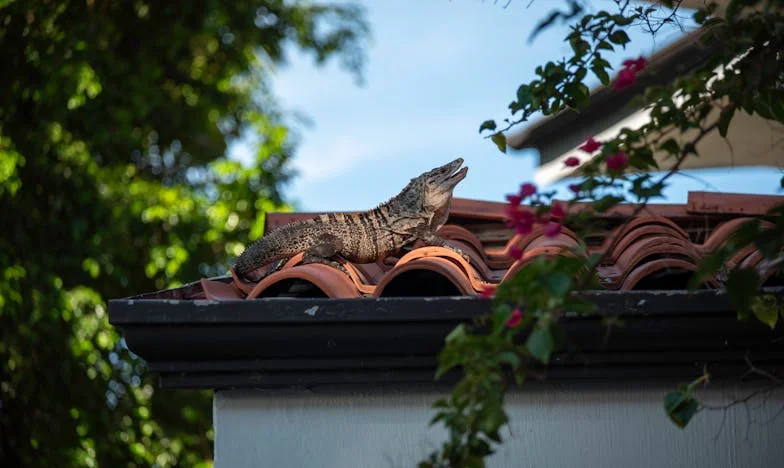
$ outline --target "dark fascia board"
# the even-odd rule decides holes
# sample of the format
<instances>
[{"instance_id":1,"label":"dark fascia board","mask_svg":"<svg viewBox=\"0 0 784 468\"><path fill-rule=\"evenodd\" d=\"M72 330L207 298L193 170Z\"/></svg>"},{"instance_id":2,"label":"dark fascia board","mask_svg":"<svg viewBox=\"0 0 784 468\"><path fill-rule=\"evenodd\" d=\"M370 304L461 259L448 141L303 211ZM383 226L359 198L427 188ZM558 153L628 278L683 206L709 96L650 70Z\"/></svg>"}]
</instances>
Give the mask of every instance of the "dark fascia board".
<instances>
[{"instance_id":1,"label":"dark fascia board","mask_svg":"<svg viewBox=\"0 0 784 468\"><path fill-rule=\"evenodd\" d=\"M151 371L159 373L163 388L269 388L400 385L431 385L445 336L459 323L471 323L491 310L490 300L470 297L386 298L334 299L273 298L256 300L214 301L168 299L142 299L134 298L109 301L110 323L120 328L130 350L147 361ZM777 368L784 364L784 335L780 328L772 330L755 320L739 322L725 295L715 291L634 292L584 292L598 307L598 313L586 317L568 313L564 320L567 339L564 351L556 355L548 368L536 371L548 380L596 381L653 380L657 381L695 378L707 364L715 379L737 378L747 370L747 352L756 366ZM617 317L623 324L609 329L603 324L607 316ZM454 373L434 385L450 384L457 377Z\"/></svg>"},{"instance_id":2,"label":"dark fascia board","mask_svg":"<svg viewBox=\"0 0 784 468\"><path fill-rule=\"evenodd\" d=\"M637 110L638 106L629 106L630 102L637 97L649 86L666 84L696 68L707 61L714 52L720 50L720 44L704 45L700 39L702 32L698 30L686 35L652 56L645 71L638 76L638 80L632 85L618 92L611 87L599 86L591 92L591 100L588 106L578 112L565 111L553 116L546 117L528 126L524 131L507 136L507 145L514 149L535 148L539 149L553 141L562 139L567 135L572 135L580 141L587 136L582 130L593 122L602 120L609 114L617 113L620 119Z\"/></svg>"}]
</instances>

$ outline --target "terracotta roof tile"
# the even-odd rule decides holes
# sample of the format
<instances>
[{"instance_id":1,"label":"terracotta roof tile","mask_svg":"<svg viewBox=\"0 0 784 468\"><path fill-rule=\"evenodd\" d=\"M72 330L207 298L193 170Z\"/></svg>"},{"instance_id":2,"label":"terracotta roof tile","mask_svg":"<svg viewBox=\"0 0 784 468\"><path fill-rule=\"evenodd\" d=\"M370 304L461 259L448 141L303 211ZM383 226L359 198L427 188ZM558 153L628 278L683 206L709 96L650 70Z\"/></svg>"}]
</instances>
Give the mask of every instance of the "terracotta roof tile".
<instances>
[{"instance_id":1,"label":"terracotta roof tile","mask_svg":"<svg viewBox=\"0 0 784 468\"><path fill-rule=\"evenodd\" d=\"M477 295L488 285L496 284L511 277L525 265L538 258L575 254L570 250L578 245L577 236L565 227L559 235L551 238L544 235L541 226L526 235L516 235L506 226L503 214L504 203L454 199L448 222L438 233L468 256L469 262L451 249L415 244L409 251L368 264L355 264L338 258L349 274L323 264L301 264L302 254L289 260L280 270L270 274L258 283L241 280L233 272L231 277L207 280L192 284L182 297L221 300L277 296L325 297ZM632 206L621 206L604 216L606 228L589 247L589 253L609 250L606 260L598 269L602 286L608 289L684 289L702 257L723 245L744 224L784 201L784 197L693 192L684 205L651 205L629 224L624 223L633 210ZM727 261L726 268L738 265L757 269L768 283L782 281L755 247L748 247ZM267 230L312 216L305 213L272 213L267 216ZM703 287L716 288L722 286L719 278L709 278ZM522 258L515 260L508 253L513 247L522 251ZM584 205L576 205L575 210L583 209Z\"/></svg>"}]
</instances>

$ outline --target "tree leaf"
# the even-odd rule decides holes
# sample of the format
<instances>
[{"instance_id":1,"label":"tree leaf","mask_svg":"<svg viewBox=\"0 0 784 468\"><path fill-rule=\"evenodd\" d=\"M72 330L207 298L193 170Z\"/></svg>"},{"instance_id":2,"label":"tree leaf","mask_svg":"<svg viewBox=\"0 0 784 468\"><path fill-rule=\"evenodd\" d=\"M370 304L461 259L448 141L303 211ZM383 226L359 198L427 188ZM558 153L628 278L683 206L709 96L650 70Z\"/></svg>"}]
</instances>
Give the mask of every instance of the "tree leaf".
<instances>
[{"instance_id":1,"label":"tree leaf","mask_svg":"<svg viewBox=\"0 0 784 468\"><path fill-rule=\"evenodd\" d=\"M496 122L493 120L486 120L480 125L479 129L479 133L480 133L485 130L488 130L492 131L496 129Z\"/></svg>"},{"instance_id":2,"label":"tree leaf","mask_svg":"<svg viewBox=\"0 0 784 468\"><path fill-rule=\"evenodd\" d=\"M722 110L718 124L718 128L719 132L722 137L727 137L728 128L731 122L735 112L736 108L734 107L730 107Z\"/></svg>"},{"instance_id":3,"label":"tree leaf","mask_svg":"<svg viewBox=\"0 0 784 468\"><path fill-rule=\"evenodd\" d=\"M547 329L540 327L536 327L529 336L526 342L526 348L530 354L545 364L549 363L550 356L553 350L553 341L552 337Z\"/></svg>"},{"instance_id":4,"label":"tree leaf","mask_svg":"<svg viewBox=\"0 0 784 468\"><path fill-rule=\"evenodd\" d=\"M507 143L505 135L501 132L496 132L491 138L492 141L502 153L506 153L507 147Z\"/></svg>"},{"instance_id":5,"label":"tree leaf","mask_svg":"<svg viewBox=\"0 0 784 468\"><path fill-rule=\"evenodd\" d=\"M617 30L610 34L608 38L613 43L619 45L624 45L631 41L625 31Z\"/></svg>"}]
</instances>

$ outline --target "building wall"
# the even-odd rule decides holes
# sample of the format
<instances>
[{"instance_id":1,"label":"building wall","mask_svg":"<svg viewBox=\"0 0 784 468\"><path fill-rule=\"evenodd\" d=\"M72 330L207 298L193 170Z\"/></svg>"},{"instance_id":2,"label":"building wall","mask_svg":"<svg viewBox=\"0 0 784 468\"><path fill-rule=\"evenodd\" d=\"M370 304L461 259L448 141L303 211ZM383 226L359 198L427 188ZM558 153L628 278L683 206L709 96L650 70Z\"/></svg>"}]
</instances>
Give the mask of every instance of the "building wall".
<instances>
[{"instance_id":1,"label":"building wall","mask_svg":"<svg viewBox=\"0 0 784 468\"><path fill-rule=\"evenodd\" d=\"M490 467L541 467L558 466L591 467L780 467L784 461L784 398L783 392L754 399L748 406L738 405L727 411L704 411L683 431L667 420L662 407L662 396L670 388L632 387L618 388L553 385L531 389L510 395L507 406L511 420L511 435L506 431L507 441L490 460ZM221 391L214 394L215 468L264 467L413 467L446 436L443 428L427 428L436 394L424 391L386 389L382 391ZM723 388L712 390L707 399L717 404L730 398L749 394L750 389Z\"/></svg>"}]
</instances>

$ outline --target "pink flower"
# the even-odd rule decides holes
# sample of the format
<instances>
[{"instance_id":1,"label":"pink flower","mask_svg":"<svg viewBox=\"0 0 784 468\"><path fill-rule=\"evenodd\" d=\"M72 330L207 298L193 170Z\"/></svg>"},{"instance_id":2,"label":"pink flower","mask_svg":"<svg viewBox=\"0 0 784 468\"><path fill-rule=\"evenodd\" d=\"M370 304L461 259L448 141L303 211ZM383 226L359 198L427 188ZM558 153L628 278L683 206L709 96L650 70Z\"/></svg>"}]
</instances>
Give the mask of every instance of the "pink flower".
<instances>
[{"instance_id":1,"label":"pink flower","mask_svg":"<svg viewBox=\"0 0 784 468\"><path fill-rule=\"evenodd\" d=\"M579 149L587 153L592 153L596 151L602 147L602 143L596 140L591 136L584 144L579 147Z\"/></svg>"},{"instance_id":2,"label":"pink flower","mask_svg":"<svg viewBox=\"0 0 784 468\"><path fill-rule=\"evenodd\" d=\"M510 194L505 196L508 203L512 206L516 206L520 204L522 200L522 197L518 195Z\"/></svg>"},{"instance_id":3,"label":"pink flower","mask_svg":"<svg viewBox=\"0 0 784 468\"><path fill-rule=\"evenodd\" d=\"M492 298L495 294L497 286L493 285L486 285L483 289L480 294L480 297L485 298Z\"/></svg>"},{"instance_id":4,"label":"pink flower","mask_svg":"<svg viewBox=\"0 0 784 468\"><path fill-rule=\"evenodd\" d=\"M579 165L580 164L580 160L576 157L575 156L571 156L564 160L564 165L567 167L575 167Z\"/></svg>"},{"instance_id":5,"label":"pink flower","mask_svg":"<svg viewBox=\"0 0 784 468\"><path fill-rule=\"evenodd\" d=\"M521 311L518 308L514 309L505 323L506 327L512 328L517 326L521 323L522 317Z\"/></svg>"},{"instance_id":6,"label":"pink flower","mask_svg":"<svg viewBox=\"0 0 784 468\"><path fill-rule=\"evenodd\" d=\"M527 235L531 233L533 229L533 221L521 221L515 225L515 233L521 235Z\"/></svg>"},{"instance_id":7,"label":"pink flower","mask_svg":"<svg viewBox=\"0 0 784 468\"><path fill-rule=\"evenodd\" d=\"M628 164L629 159L627 154L623 150L616 153L607 157L607 166L609 170L621 170L625 168Z\"/></svg>"},{"instance_id":8,"label":"pink flower","mask_svg":"<svg viewBox=\"0 0 784 468\"><path fill-rule=\"evenodd\" d=\"M628 59L623 62L623 66L624 68L619 71L615 84L615 90L620 90L632 85L636 82L636 75L647 66L647 60L641 56L636 59Z\"/></svg>"},{"instance_id":9,"label":"pink flower","mask_svg":"<svg viewBox=\"0 0 784 468\"><path fill-rule=\"evenodd\" d=\"M562 204L558 201L554 201L550 212L550 215L555 218L559 219L563 219L565 215L565 211Z\"/></svg>"},{"instance_id":10,"label":"pink flower","mask_svg":"<svg viewBox=\"0 0 784 468\"><path fill-rule=\"evenodd\" d=\"M537 190L536 186L530 183L526 183L521 186L520 191L520 196L524 198L533 195L537 192Z\"/></svg>"},{"instance_id":11,"label":"pink flower","mask_svg":"<svg viewBox=\"0 0 784 468\"><path fill-rule=\"evenodd\" d=\"M644 69L647 65L647 60L641 56L636 59L628 59L623 62L623 67L629 69L637 73Z\"/></svg>"},{"instance_id":12,"label":"pink flower","mask_svg":"<svg viewBox=\"0 0 784 468\"><path fill-rule=\"evenodd\" d=\"M556 222L548 222L544 227L544 236L551 238L558 236L560 234L562 227L560 223Z\"/></svg>"},{"instance_id":13,"label":"pink flower","mask_svg":"<svg viewBox=\"0 0 784 468\"><path fill-rule=\"evenodd\" d=\"M523 255L523 251L520 249L516 247L512 246L510 246L508 250L508 255L512 258L516 260L519 260Z\"/></svg>"},{"instance_id":14,"label":"pink flower","mask_svg":"<svg viewBox=\"0 0 784 468\"><path fill-rule=\"evenodd\" d=\"M568 187L570 191L571 191L575 194L581 193L580 192L581 190L579 185L575 184L570 184Z\"/></svg>"},{"instance_id":15,"label":"pink flower","mask_svg":"<svg viewBox=\"0 0 784 468\"><path fill-rule=\"evenodd\" d=\"M636 82L636 72L629 68L623 68L618 74L614 87L616 91L624 89L632 85Z\"/></svg>"}]
</instances>

